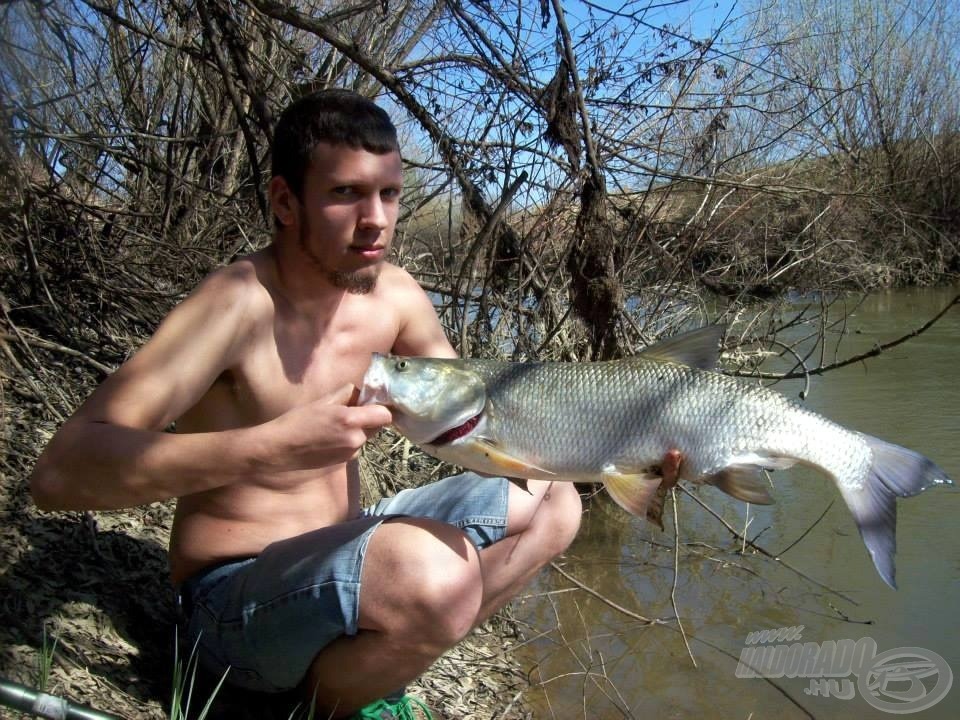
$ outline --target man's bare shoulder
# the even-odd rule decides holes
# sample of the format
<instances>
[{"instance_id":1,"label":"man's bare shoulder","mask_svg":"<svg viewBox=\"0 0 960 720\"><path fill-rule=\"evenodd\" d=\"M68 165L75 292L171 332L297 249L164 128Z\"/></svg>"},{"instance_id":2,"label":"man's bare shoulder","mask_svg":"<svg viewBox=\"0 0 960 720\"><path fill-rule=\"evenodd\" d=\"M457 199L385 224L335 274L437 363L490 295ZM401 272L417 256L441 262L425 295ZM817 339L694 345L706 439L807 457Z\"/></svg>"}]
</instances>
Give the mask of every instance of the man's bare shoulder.
<instances>
[{"instance_id":1,"label":"man's bare shoulder","mask_svg":"<svg viewBox=\"0 0 960 720\"><path fill-rule=\"evenodd\" d=\"M386 297L398 313L398 333L392 350L399 354L441 357L455 357L456 354L446 337L438 318L432 301L426 292L409 272L395 265L387 264L381 273Z\"/></svg>"},{"instance_id":2,"label":"man's bare shoulder","mask_svg":"<svg viewBox=\"0 0 960 720\"><path fill-rule=\"evenodd\" d=\"M263 250L243 257L210 273L198 285L194 293L208 295L213 297L222 296L224 300L235 301L247 296L254 296L267 291L271 281L267 277L272 274L269 257Z\"/></svg>"},{"instance_id":3,"label":"man's bare shoulder","mask_svg":"<svg viewBox=\"0 0 960 720\"><path fill-rule=\"evenodd\" d=\"M233 364L248 345L255 329L269 322L272 311L269 262L258 252L213 271L202 280L191 293L168 314L150 340L135 357L135 366L143 365L155 376L164 368L177 373L181 362L190 357L193 364L209 366L208 371L218 373Z\"/></svg>"},{"instance_id":4,"label":"man's bare shoulder","mask_svg":"<svg viewBox=\"0 0 960 720\"><path fill-rule=\"evenodd\" d=\"M241 258L212 272L201 281L186 300L204 312L215 313L212 318L220 322L247 322L252 321L270 307L274 273L268 256L261 251Z\"/></svg>"},{"instance_id":5,"label":"man's bare shoulder","mask_svg":"<svg viewBox=\"0 0 960 720\"><path fill-rule=\"evenodd\" d=\"M432 307L432 302L417 280L406 270L391 263L384 263L377 284L377 290L381 295L380 300L388 300L394 303L403 303L397 306L403 308L410 308L414 307L421 311Z\"/></svg>"},{"instance_id":6,"label":"man's bare shoulder","mask_svg":"<svg viewBox=\"0 0 960 720\"><path fill-rule=\"evenodd\" d=\"M384 282L388 292L406 292L424 295L424 291L414 277L407 271L403 268L393 263L383 263L379 280Z\"/></svg>"}]
</instances>

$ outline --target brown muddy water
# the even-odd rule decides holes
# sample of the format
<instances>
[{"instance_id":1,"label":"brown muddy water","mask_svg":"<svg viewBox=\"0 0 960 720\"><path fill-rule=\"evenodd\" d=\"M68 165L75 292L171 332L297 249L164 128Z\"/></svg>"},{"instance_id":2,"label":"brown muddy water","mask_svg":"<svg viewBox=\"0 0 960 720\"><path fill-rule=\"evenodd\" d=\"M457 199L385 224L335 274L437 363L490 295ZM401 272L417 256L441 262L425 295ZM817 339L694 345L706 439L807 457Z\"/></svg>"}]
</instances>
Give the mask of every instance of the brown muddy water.
<instances>
[{"instance_id":1,"label":"brown muddy water","mask_svg":"<svg viewBox=\"0 0 960 720\"><path fill-rule=\"evenodd\" d=\"M666 507L664 532L629 516L605 499L591 504L578 539L560 564L565 571L625 610L666 622L649 626L578 588L552 570L514 608L531 638L517 656L539 688L528 693L526 700L542 718L890 718L890 711L864 700L852 667L835 653L834 686L825 688L811 677L737 677L738 662L750 632L794 627L789 638L769 645L814 643L814 652L827 653L831 645L875 642L877 654L909 647L940 654L957 678L940 702L910 717L960 718L960 488L938 487L898 503L897 592L887 587L876 573L850 515L831 482L809 470L793 469L772 474L776 506L748 506L707 487L696 494L741 533L748 522L746 535L804 575L746 548L719 522L688 497L681 495L678 507L680 545L675 599L696 667L678 630L671 598L674 582L674 530L672 504ZM922 452L939 464L956 482L960 478L960 309L956 306L928 332L871 360L813 378L807 405L842 424ZM839 357L849 357L918 327L960 292L957 287L877 293L856 309L843 334L831 335L831 353L839 340ZM874 700L896 704L926 692L930 698L950 672L935 672L921 680L889 681ZM919 658L894 651L889 662L901 667ZM777 386L785 394L796 396L800 382Z\"/></svg>"}]
</instances>

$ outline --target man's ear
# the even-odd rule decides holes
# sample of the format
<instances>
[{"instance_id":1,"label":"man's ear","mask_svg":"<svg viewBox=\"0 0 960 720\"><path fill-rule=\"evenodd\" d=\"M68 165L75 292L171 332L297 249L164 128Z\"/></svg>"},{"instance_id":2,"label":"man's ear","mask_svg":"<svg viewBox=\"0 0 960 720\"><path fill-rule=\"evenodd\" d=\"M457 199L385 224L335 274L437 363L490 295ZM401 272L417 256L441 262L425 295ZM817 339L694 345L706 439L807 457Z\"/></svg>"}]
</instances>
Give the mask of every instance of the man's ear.
<instances>
[{"instance_id":1,"label":"man's ear","mask_svg":"<svg viewBox=\"0 0 960 720\"><path fill-rule=\"evenodd\" d=\"M279 223L284 226L289 226L295 223L299 206L299 201L289 186L285 178L281 176L273 176L270 181L268 188L271 211Z\"/></svg>"}]
</instances>

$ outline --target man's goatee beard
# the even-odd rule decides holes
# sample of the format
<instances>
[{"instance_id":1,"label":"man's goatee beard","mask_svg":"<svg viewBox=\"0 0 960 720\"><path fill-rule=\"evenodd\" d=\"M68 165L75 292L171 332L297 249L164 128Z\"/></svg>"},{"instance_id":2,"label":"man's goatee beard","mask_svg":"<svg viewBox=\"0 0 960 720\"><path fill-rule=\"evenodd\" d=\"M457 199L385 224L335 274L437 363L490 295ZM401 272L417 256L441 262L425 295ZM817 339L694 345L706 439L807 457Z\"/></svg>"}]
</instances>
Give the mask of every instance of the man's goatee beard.
<instances>
[{"instance_id":1,"label":"man's goatee beard","mask_svg":"<svg viewBox=\"0 0 960 720\"><path fill-rule=\"evenodd\" d=\"M340 271L329 272L328 277L333 286L345 290L349 293L359 295L368 294L375 288L379 273L379 268L362 271L354 271L350 272Z\"/></svg>"},{"instance_id":2,"label":"man's goatee beard","mask_svg":"<svg viewBox=\"0 0 960 720\"><path fill-rule=\"evenodd\" d=\"M326 272L327 278L334 287L345 290L349 293L361 295L370 293L375 288L380 270L378 266L352 271L339 271L326 269L323 262L310 247L308 240L310 233L309 223L305 221L301 227L298 238L300 247L305 256L319 269Z\"/></svg>"}]
</instances>

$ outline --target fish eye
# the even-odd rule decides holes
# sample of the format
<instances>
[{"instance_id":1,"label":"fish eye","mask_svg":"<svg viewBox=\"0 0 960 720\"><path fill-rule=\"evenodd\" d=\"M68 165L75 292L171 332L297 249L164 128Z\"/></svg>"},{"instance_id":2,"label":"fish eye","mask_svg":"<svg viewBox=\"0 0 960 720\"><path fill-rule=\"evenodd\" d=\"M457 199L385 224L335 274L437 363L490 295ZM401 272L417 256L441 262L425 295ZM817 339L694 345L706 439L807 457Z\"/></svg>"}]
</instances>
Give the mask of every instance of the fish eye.
<instances>
[{"instance_id":1,"label":"fish eye","mask_svg":"<svg viewBox=\"0 0 960 720\"><path fill-rule=\"evenodd\" d=\"M395 363L395 370L402 372L407 370L409 366L408 360L400 360Z\"/></svg>"}]
</instances>

